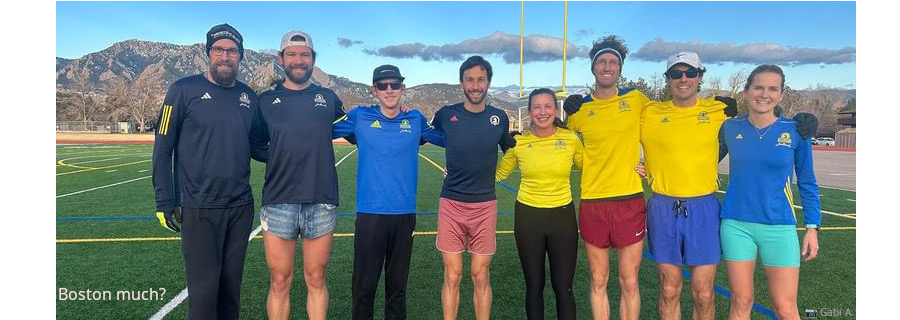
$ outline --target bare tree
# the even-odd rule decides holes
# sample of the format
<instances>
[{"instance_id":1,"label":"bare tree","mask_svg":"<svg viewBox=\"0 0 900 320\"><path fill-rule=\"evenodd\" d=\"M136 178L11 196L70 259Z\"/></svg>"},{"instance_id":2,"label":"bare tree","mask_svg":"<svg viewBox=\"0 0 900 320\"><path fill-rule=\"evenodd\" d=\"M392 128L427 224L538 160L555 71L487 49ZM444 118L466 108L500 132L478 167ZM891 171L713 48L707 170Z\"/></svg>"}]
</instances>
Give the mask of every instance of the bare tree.
<instances>
[{"instance_id":1,"label":"bare tree","mask_svg":"<svg viewBox=\"0 0 900 320\"><path fill-rule=\"evenodd\" d=\"M783 112L782 116L788 117L793 115L799 112L804 109L804 105L803 100L800 94L795 90L789 86L785 86L782 95L782 100L780 104L779 104L782 108Z\"/></svg>"},{"instance_id":2,"label":"bare tree","mask_svg":"<svg viewBox=\"0 0 900 320\"><path fill-rule=\"evenodd\" d=\"M706 85L706 89L710 91L713 95L717 95L722 89L721 90L722 84L722 79L719 77L710 77L704 84Z\"/></svg>"},{"instance_id":3,"label":"bare tree","mask_svg":"<svg viewBox=\"0 0 900 320\"><path fill-rule=\"evenodd\" d=\"M729 78L728 83L728 90L731 97L738 97L740 92L742 92L746 80L746 74L742 70L732 74Z\"/></svg>"},{"instance_id":4,"label":"bare tree","mask_svg":"<svg viewBox=\"0 0 900 320\"><path fill-rule=\"evenodd\" d=\"M147 125L159 111L161 99L161 94L159 90L159 86L157 82L140 78L133 83L129 83L126 79L120 78L112 82L110 90L110 98L111 102L114 106L112 115L126 119L132 120L137 123L139 132L144 133Z\"/></svg>"},{"instance_id":5,"label":"bare tree","mask_svg":"<svg viewBox=\"0 0 900 320\"><path fill-rule=\"evenodd\" d=\"M743 70L733 73L728 79L728 85L727 89L723 88L723 90L727 90L729 92L726 95L733 98L737 101L738 105L738 110L739 114L748 114L748 104L744 97L742 93L746 80L746 74Z\"/></svg>"},{"instance_id":6,"label":"bare tree","mask_svg":"<svg viewBox=\"0 0 900 320\"><path fill-rule=\"evenodd\" d=\"M68 114L75 119L81 120L85 130L88 130L88 121L93 119L92 117L96 110L98 105L97 101L97 97L95 93L96 88L90 81L87 76L76 76L73 80L74 85L73 88L74 93L72 97L70 108L68 110Z\"/></svg>"}]
</instances>

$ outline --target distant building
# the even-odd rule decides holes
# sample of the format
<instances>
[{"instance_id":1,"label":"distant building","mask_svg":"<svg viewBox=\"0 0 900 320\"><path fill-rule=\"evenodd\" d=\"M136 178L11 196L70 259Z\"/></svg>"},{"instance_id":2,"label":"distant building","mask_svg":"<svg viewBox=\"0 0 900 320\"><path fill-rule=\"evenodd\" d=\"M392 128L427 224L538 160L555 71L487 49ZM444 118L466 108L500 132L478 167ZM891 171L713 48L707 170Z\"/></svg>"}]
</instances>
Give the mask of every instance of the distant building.
<instances>
[{"instance_id":1,"label":"distant building","mask_svg":"<svg viewBox=\"0 0 900 320\"><path fill-rule=\"evenodd\" d=\"M856 115L855 106L851 109L839 112L837 122L841 129L835 133L835 147L855 148Z\"/></svg>"}]
</instances>

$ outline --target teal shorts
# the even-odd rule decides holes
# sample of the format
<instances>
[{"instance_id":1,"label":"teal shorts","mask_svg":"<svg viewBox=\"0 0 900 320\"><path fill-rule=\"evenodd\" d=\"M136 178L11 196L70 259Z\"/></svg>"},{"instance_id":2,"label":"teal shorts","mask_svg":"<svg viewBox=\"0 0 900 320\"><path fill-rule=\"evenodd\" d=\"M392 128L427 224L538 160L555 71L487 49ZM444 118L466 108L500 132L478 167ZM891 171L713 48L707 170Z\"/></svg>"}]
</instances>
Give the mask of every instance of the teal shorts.
<instances>
[{"instance_id":1,"label":"teal shorts","mask_svg":"<svg viewBox=\"0 0 900 320\"><path fill-rule=\"evenodd\" d=\"M756 259L758 251L762 265L772 267L800 267L800 250L797 232L794 225L770 225L746 222L729 219L722 219L720 226L720 237L724 260L729 261L751 261Z\"/></svg>"}]
</instances>

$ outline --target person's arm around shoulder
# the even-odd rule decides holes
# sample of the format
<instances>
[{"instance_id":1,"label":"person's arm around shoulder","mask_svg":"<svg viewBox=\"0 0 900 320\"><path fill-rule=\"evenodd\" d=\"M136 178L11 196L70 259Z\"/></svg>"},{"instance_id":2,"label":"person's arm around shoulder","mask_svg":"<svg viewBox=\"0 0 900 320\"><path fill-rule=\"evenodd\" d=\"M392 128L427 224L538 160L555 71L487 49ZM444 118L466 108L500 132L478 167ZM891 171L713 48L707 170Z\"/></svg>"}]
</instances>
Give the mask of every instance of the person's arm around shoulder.
<instances>
[{"instance_id":1,"label":"person's arm around shoulder","mask_svg":"<svg viewBox=\"0 0 900 320\"><path fill-rule=\"evenodd\" d=\"M333 122L332 129L332 138L345 138L355 133L355 123L358 116L358 112L363 107L357 106L348 113L341 115L338 119Z\"/></svg>"},{"instance_id":2,"label":"person's arm around shoulder","mask_svg":"<svg viewBox=\"0 0 900 320\"><path fill-rule=\"evenodd\" d=\"M585 102L586 98L579 94L574 94L567 97L563 104L563 109L566 114L566 118L565 122L567 126L570 130L578 132L580 124L579 121L580 116L575 116L581 108Z\"/></svg>"},{"instance_id":3,"label":"person's arm around shoulder","mask_svg":"<svg viewBox=\"0 0 900 320\"><path fill-rule=\"evenodd\" d=\"M508 151L507 150L516 146L516 141L511 135L509 129L509 119L505 112L497 108L499 114L500 120L499 124L502 128L502 133L501 138L498 144L501 149L504 153Z\"/></svg>"},{"instance_id":4,"label":"person's arm around shoulder","mask_svg":"<svg viewBox=\"0 0 900 320\"><path fill-rule=\"evenodd\" d=\"M258 103L262 101L262 96L260 96L256 105L251 125L250 139L251 153L252 158L260 162L267 162L268 156L268 145L270 140L267 122L266 122L262 112L262 103Z\"/></svg>"},{"instance_id":5,"label":"person's arm around shoulder","mask_svg":"<svg viewBox=\"0 0 900 320\"><path fill-rule=\"evenodd\" d=\"M427 119L417 110L412 110L412 111L419 122L422 129L420 141L420 144L424 144L426 142L442 147L445 147L444 135L442 131L435 129L432 125L428 123Z\"/></svg>"},{"instance_id":6,"label":"person's arm around shoulder","mask_svg":"<svg viewBox=\"0 0 900 320\"><path fill-rule=\"evenodd\" d=\"M725 96L715 96L714 100L721 102L725 105L723 112L727 118L732 118L736 116L738 112L737 101L733 98Z\"/></svg>"},{"instance_id":7,"label":"person's arm around shoulder","mask_svg":"<svg viewBox=\"0 0 900 320\"><path fill-rule=\"evenodd\" d=\"M645 109L649 106L652 100L648 97L642 92L636 89L633 89L639 96L640 105L639 106L640 109L639 112L643 113Z\"/></svg>"}]
</instances>

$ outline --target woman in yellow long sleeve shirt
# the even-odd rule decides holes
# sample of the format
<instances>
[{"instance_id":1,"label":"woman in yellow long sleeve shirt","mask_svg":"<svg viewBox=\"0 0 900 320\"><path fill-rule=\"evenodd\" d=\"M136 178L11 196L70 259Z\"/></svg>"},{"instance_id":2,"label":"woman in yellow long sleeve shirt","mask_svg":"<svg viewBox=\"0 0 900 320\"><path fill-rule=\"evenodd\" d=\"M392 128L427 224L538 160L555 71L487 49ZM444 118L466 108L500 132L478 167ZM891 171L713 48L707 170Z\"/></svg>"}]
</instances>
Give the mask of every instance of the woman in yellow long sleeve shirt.
<instances>
[{"instance_id":1,"label":"woman in yellow long sleeve shirt","mask_svg":"<svg viewBox=\"0 0 900 320\"><path fill-rule=\"evenodd\" d=\"M516 147L508 150L498 166L496 177L498 181L505 179L517 166L521 169L521 182L515 206L515 237L520 260L526 280L526 312L528 319L544 319L543 291L545 275L544 266L545 256L549 256L552 287L556 296L557 319L575 319L575 304L572 290L577 252L578 235L570 181L571 169L573 164L581 169L583 157L583 143L572 131L567 130L558 117L557 102L553 90L542 88L533 91L529 96L529 111L532 122L531 133L516 137Z\"/></svg>"}]
</instances>

